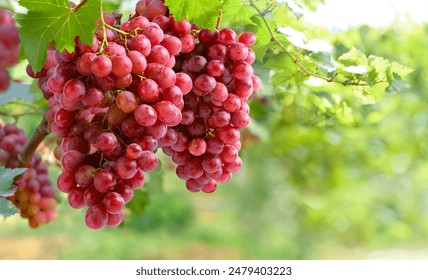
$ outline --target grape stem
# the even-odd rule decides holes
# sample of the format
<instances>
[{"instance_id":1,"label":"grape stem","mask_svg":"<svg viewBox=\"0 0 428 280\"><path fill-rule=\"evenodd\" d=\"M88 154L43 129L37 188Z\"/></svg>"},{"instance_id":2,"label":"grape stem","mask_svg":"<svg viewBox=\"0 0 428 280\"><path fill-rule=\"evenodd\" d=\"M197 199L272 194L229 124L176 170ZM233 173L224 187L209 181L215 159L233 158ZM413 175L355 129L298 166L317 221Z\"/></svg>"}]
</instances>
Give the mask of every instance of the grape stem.
<instances>
[{"instance_id":1,"label":"grape stem","mask_svg":"<svg viewBox=\"0 0 428 280\"><path fill-rule=\"evenodd\" d=\"M103 39L102 44L100 50L101 52L105 46L108 46L108 44L106 32L106 24L104 20L102 5L100 8L100 18L102 31Z\"/></svg>"},{"instance_id":2,"label":"grape stem","mask_svg":"<svg viewBox=\"0 0 428 280\"><path fill-rule=\"evenodd\" d=\"M73 7L73 12L77 12L84 4L85 6L85 3L89 0L82 0L74 9Z\"/></svg>"},{"instance_id":3,"label":"grape stem","mask_svg":"<svg viewBox=\"0 0 428 280\"><path fill-rule=\"evenodd\" d=\"M113 14L115 18L115 25L119 25L119 27L121 23L121 19L123 15L122 14L120 11L114 11Z\"/></svg>"},{"instance_id":4,"label":"grape stem","mask_svg":"<svg viewBox=\"0 0 428 280\"><path fill-rule=\"evenodd\" d=\"M36 130L33 136L27 143L19 154L18 156L19 166L22 167L26 167L29 163L31 160L33 155L40 144L49 133L48 129L47 127L48 123L45 117L45 115L43 115L42 121L41 121Z\"/></svg>"},{"instance_id":5,"label":"grape stem","mask_svg":"<svg viewBox=\"0 0 428 280\"><path fill-rule=\"evenodd\" d=\"M102 5L100 8L100 19L103 37L103 39L100 52L101 52L104 47L107 46L108 46L108 42L107 38L106 29L107 28L116 32L126 37L127 36L129 36L130 35L126 32L125 32L106 23L104 19ZM114 14L116 22L119 18L119 22L122 16L120 13L120 15L116 13L117 14Z\"/></svg>"},{"instance_id":6,"label":"grape stem","mask_svg":"<svg viewBox=\"0 0 428 280\"><path fill-rule=\"evenodd\" d=\"M297 66L299 68L298 71L305 75L310 76L321 79L325 81L330 82L339 83L343 85L364 86L369 86L369 84L364 82L359 81L354 81L350 80L342 81L337 80L337 74L332 75L331 77L327 77L310 71L303 66L300 62L300 58L299 57L300 53L296 56L293 55L278 39L275 35L272 29L266 19L266 14L272 11L272 6L268 7L268 9L264 11L260 10L254 2L253 0L249 1L250 6L255 9L262 20L268 31L272 41L278 45L293 61ZM383 79L372 84L385 83Z\"/></svg>"},{"instance_id":7,"label":"grape stem","mask_svg":"<svg viewBox=\"0 0 428 280\"><path fill-rule=\"evenodd\" d=\"M124 31L114 27L104 22L105 27L106 27L111 30L116 31L116 32L121 34L125 36L129 36L130 34Z\"/></svg>"},{"instance_id":8,"label":"grape stem","mask_svg":"<svg viewBox=\"0 0 428 280\"><path fill-rule=\"evenodd\" d=\"M221 25L222 18L223 12L221 8L219 11L219 16L218 16L216 24L215 29L219 30Z\"/></svg>"}]
</instances>

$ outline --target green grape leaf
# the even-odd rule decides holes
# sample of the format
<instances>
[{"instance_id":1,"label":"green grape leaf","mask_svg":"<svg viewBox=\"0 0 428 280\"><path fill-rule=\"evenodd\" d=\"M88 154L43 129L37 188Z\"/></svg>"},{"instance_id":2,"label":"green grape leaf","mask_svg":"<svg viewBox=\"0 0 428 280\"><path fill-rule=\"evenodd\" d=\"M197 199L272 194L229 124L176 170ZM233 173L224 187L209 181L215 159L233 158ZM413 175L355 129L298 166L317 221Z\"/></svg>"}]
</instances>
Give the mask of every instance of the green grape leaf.
<instances>
[{"instance_id":1,"label":"green grape leaf","mask_svg":"<svg viewBox=\"0 0 428 280\"><path fill-rule=\"evenodd\" d=\"M402 80L400 76L399 75L394 73L393 76L392 80L389 85L385 90L388 93L392 94L401 92L409 89L410 87L410 86L406 81Z\"/></svg>"},{"instance_id":2,"label":"green grape leaf","mask_svg":"<svg viewBox=\"0 0 428 280\"><path fill-rule=\"evenodd\" d=\"M298 49L302 49L306 50L310 52L310 57L315 60L319 68L329 73L334 72L338 67L338 65L332 56L334 48L330 44L324 40L318 39L314 39L307 41L305 34L290 27L280 27L277 31L285 35L288 42Z\"/></svg>"},{"instance_id":3,"label":"green grape leaf","mask_svg":"<svg viewBox=\"0 0 428 280\"><path fill-rule=\"evenodd\" d=\"M16 14L16 20L21 25L20 32L20 37L23 48L30 64L35 72L38 72L43 66L47 56L47 47L49 43L55 42L55 46L57 50L61 51L65 49L72 53L75 46L75 37L78 36L83 43L90 45L92 44L93 35L96 28L94 23L99 17L99 12L101 1L95 0L87 0L83 5L72 8L67 0L19 0L19 4L28 9L27 14Z\"/></svg>"},{"instance_id":4,"label":"green grape leaf","mask_svg":"<svg viewBox=\"0 0 428 280\"><path fill-rule=\"evenodd\" d=\"M334 72L338 67L338 65L332 57L332 56L331 52L320 51L322 52L318 52L310 54L310 58L311 56L317 63L318 67L319 67L330 73L330 72Z\"/></svg>"},{"instance_id":5,"label":"green grape leaf","mask_svg":"<svg viewBox=\"0 0 428 280\"><path fill-rule=\"evenodd\" d=\"M12 216L20 212L18 210L10 201L9 202L6 198L0 197L0 217L4 217L4 218Z\"/></svg>"},{"instance_id":6,"label":"green grape leaf","mask_svg":"<svg viewBox=\"0 0 428 280\"><path fill-rule=\"evenodd\" d=\"M287 85L286 81L294 81L296 85L297 84L300 84L309 79L310 76L297 70L297 66L295 67L296 71L291 71L291 69L287 70L279 71L272 76L271 81L274 88L281 87L283 87ZM308 66L312 67L313 65L312 64L308 64Z\"/></svg>"},{"instance_id":7,"label":"green grape leaf","mask_svg":"<svg viewBox=\"0 0 428 280\"><path fill-rule=\"evenodd\" d=\"M285 82L293 78L298 72L298 67L294 62L286 53L281 53L277 55L271 57L265 62L264 66L277 72L272 76L271 82L272 80L272 84L276 89L276 87L283 86Z\"/></svg>"},{"instance_id":8,"label":"green grape leaf","mask_svg":"<svg viewBox=\"0 0 428 280\"><path fill-rule=\"evenodd\" d=\"M0 168L0 196L8 196L13 195L15 191L11 188L13 181L15 177L24 173L27 169L28 168L13 168L15 169L6 168L2 165Z\"/></svg>"},{"instance_id":9,"label":"green grape leaf","mask_svg":"<svg viewBox=\"0 0 428 280\"><path fill-rule=\"evenodd\" d=\"M222 7L223 11L223 15L222 16L224 21L229 22L235 22L241 24L239 25L244 25L250 23L251 23L251 17L258 13L257 12L257 11L249 6L248 3L244 3L244 1L238 0L224 0L223 3Z\"/></svg>"},{"instance_id":10,"label":"green grape leaf","mask_svg":"<svg viewBox=\"0 0 428 280\"><path fill-rule=\"evenodd\" d=\"M394 73L398 74L399 76L403 77L409 74L414 71L414 69L407 67L396 62L392 62L391 65L391 71Z\"/></svg>"},{"instance_id":11,"label":"green grape leaf","mask_svg":"<svg viewBox=\"0 0 428 280\"><path fill-rule=\"evenodd\" d=\"M199 27L210 29L214 29L219 15L219 10L221 9L221 5L220 1L214 0L166 0L165 5L169 7L170 14L171 12L177 20L187 19L187 21L195 23Z\"/></svg>"},{"instance_id":12,"label":"green grape leaf","mask_svg":"<svg viewBox=\"0 0 428 280\"><path fill-rule=\"evenodd\" d=\"M297 75L298 72L290 73L292 72L284 71L279 71L272 76L271 81L272 84L274 88L282 87L287 85L287 83L286 82L290 80Z\"/></svg>"},{"instance_id":13,"label":"green grape leaf","mask_svg":"<svg viewBox=\"0 0 428 280\"><path fill-rule=\"evenodd\" d=\"M268 50L273 48L276 44L272 44L272 39L270 33L268 29L259 16L254 16L250 19L252 20L252 24L246 25L244 30L254 33L257 39L255 44L251 48L256 53L256 57L259 61L263 61L263 59L267 51ZM267 22L272 30L276 30L276 25L274 21L267 19Z\"/></svg>"},{"instance_id":14,"label":"green grape leaf","mask_svg":"<svg viewBox=\"0 0 428 280\"><path fill-rule=\"evenodd\" d=\"M366 77L367 83L371 86L375 84L379 81L379 75L378 71L374 68L371 69L371 70L367 72L367 76Z\"/></svg>"},{"instance_id":15,"label":"green grape leaf","mask_svg":"<svg viewBox=\"0 0 428 280\"><path fill-rule=\"evenodd\" d=\"M256 43L255 45L251 47L252 49L255 53L258 60L263 60L265 55L269 48L269 46L268 44L264 44Z\"/></svg>"},{"instance_id":16,"label":"green grape leaf","mask_svg":"<svg viewBox=\"0 0 428 280\"><path fill-rule=\"evenodd\" d=\"M368 65L374 68L377 72L379 76L383 75L384 76L390 68L390 62L389 60L382 57L372 55L368 57Z\"/></svg>"},{"instance_id":17,"label":"green grape leaf","mask_svg":"<svg viewBox=\"0 0 428 280\"><path fill-rule=\"evenodd\" d=\"M343 54L337 59L341 62L347 66L356 65L365 65L367 62L367 58L365 54L356 48L354 47L352 47L352 49L346 53Z\"/></svg>"},{"instance_id":18,"label":"green grape leaf","mask_svg":"<svg viewBox=\"0 0 428 280\"><path fill-rule=\"evenodd\" d=\"M286 54L282 52L277 55L273 56L268 59L264 65L265 67L278 71L296 72L297 70L297 66L294 62L292 58Z\"/></svg>"}]
</instances>

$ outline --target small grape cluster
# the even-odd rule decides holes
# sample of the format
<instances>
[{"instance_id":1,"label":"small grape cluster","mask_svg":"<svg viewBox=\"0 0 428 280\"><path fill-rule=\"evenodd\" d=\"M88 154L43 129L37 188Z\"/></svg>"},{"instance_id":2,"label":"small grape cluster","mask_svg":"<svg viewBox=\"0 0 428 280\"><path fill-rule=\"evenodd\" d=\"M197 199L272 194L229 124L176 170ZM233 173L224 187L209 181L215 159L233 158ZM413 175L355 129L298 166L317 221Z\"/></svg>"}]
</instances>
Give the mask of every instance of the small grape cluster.
<instances>
[{"instance_id":1,"label":"small grape cluster","mask_svg":"<svg viewBox=\"0 0 428 280\"><path fill-rule=\"evenodd\" d=\"M19 45L20 42L18 34L18 29L16 26L11 12L1 9L0 10L0 92L4 92L9 88L10 84L10 78L6 68L12 66L17 63L17 58L20 50Z\"/></svg>"},{"instance_id":2,"label":"small grape cluster","mask_svg":"<svg viewBox=\"0 0 428 280\"><path fill-rule=\"evenodd\" d=\"M34 154L25 172L14 180L12 188L16 188L15 194L7 198L20 210L20 216L28 219L30 227L34 228L47 223L55 219L57 214L55 210L57 203L55 197L55 190L51 185L48 175L47 167L43 164L39 155ZM10 168L15 168L19 167L18 155L26 143L26 138L24 132L11 123L4 126L0 126L0 165Z\"/></svg>"},{"instance_id":3,"label":"small grape cluster","mask_svg":"<svg viewBox=\"0 0 428 280\"><path fill-rule=\"evenodd\" d=\"M168 11L162 0L140 0L136 6L136 14L122 25L115 25L116 19L112 13L104 13L91 45L85 45L76 37L74 52L49 50L46 62L41 71L35 74L29 65L26 72L33 78L38 78L38 85L48 102L46 117L50 131L60 139L54 153L61 164L62 171L57 181L58 189L68 195L68 204L77 209L87 207L85 218L86 225L93 229L118 226L124 218L124 207L133 197L135 189L141 188L145 181L145 173L157 169L158 161L155 153L159 147L178 164L177 175L186 181L187 188L192 191L214 192L219 182L227 182L233 173L240 169L243 161L238 157L240 130L249 124L248 98L261 85L251 66L255 59L254 52L249 48L256 39L251 33L244 33L237 38L235 32L230 29L212 32L200 29L185 20L176 21L172 15L166 16Z\"/></svg>"}]
</instances>

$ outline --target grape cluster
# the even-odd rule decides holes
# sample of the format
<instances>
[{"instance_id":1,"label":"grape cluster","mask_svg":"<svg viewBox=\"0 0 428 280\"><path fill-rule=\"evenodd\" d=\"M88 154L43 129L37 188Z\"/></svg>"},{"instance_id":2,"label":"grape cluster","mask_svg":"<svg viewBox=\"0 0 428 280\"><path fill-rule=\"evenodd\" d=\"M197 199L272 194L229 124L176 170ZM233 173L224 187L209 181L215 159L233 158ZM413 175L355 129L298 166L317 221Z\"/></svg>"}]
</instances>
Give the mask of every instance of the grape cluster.
<instances>
[{"instance_id":1,"label":"grape cluster","mask_svg":"<svg viewBox=\"0 0 428 280\"><path fill-rule=\"evenodd\" d=\"M196 30L197 43L176 56L175 71L188 74L192 80L192 89L190 93L184 96L184 106L182 110L182 119L179 125L173 128L176 132L176 142L168 146L160 145L165 154L169 155L177 165L176 173L179 178L185 180L187 189L193 192L212 192L216 190L218 183L224 183L230 180L232 174L240 170L242 162L238 154L241 147L239 130L248 126L250 121L248 101L251 96L261 85L261 81L254 73L252 65L255 60L255 54L250 47L255 43L256 37L250 32L244 32L238 36L232 29L226 28L219 31L199 30L184 19L176 23L173 16L158 15L152 20L158 23L165 33L176 37L191 36L192 30Z\"/></svg>"},{"instance_id":2,"label":"grape cluster","mask_svg":"<svg viewBox=\"0 0 428 280\"><path fill-rule=\"evenodd\" d=\"M91 46L85 45L77 38L74 52L49 50L47 59L43 68L39 73L34 73L30 66L26 68L29 75L39 79L38 84L48 102L46 117L50 131L61 139L55 150L55 155L61 162L62 171L57 181L58 188L63 192L68 194L68 201L71 207L79 209L88 206L84 220L89 228L96 229L120 225L124 216L124 206L132 199L134 190L143 186L145 179L145 172L153 171L158 165L158 159L154 153L160 143L167 145L176 139L176 131L172 128L178 125L182 120L181 110L184 105L183 95L191 91L192 81L187 74L175 72L172 68L175 64L175 56L182 51L182 40L166 35L158 25L142 16L137 16L122 25L121 30L111 29L97 31ZM113 14L104 13L104 22L110 26L115 24ZM188 40L196 41L192 36Z\"/></svg>"},{"instance_id":3,"label":"grape cluster","mask_svg":"<svg viewBox=\"0 0 428 280\"><path fill-rule=\"evenodd\" d=\"M35 74L29 65L26 72L33 78L38 78L38 85L48 102L46 117L50 131L60 139L54 153L61 164L62 171L57 181L58 189L67 194L70 206L77 209L87 207L85 218L86 225L93 229L118 226L124 218L124 206L132 199L134 190L143 187L146 173L157 169L158 159L155 154L158 148L171 157L177 165L177 175L186 181L187 188L192 191L214 192L218 183L227 182L233 173L240 169L242 162L238 155L240 147L239 130L249 124L248 98L261 85L251 66L255 59L254 53L249 47L256 41L252 33L243 33L238 38L231 28L213 32L206 30L200 30L185 19L177 22L160 0L140 0L136 6L136 14L119 27L113 14L105 13L91 45L85 45L76 37L74 52L50 50L42 70Z\"/></svg>"},{"instance_id":4,"label":"grape cluster","mask_svg":"<svg viewBox=\"0 0 428 280\"><path fill-rule=\"evenodd\" d=\"M217 188L218 183L224 183L230 180L232 174L240 170L242 162L238 154L241 147L239 130L248 126L250 122L248 100L251 96L261 85L260 79L254 75L254 71L251 65L255 60L255 54L250 48L255 42L256 38L251 32L245 32L238 36L232 29L226 28L219 31L200 30L198 34L198 44L190 54L183 54L177 58L176 72L180 70L192 77L193 85L192 92L185 96L185 105L182 111L183 118L177 129L179 137L177 144L164 150L178 166L176 170L177 176L186 181L186 187L193 192L201 191L212 192Z\"/></svg>"},{"instance_id":5,"label":"grape cluster","mask_svg":"<svg viewBox=\"0 0 428 280\"><path fill-rule=\"evenodd\" d=\"M0 10L0 92L6 91L10 85L10 78L8 73L5 68L12 66L17 63L17 59L19 52L19 41L18 30L16 26L11 12L1 9Z\"/></svg>"},{"instance_id":6,"label":"grape cluster","mask_svg":"<svg viewBox=\"0 0 428 280\"><path fill-rule=\"evenodd\" d=\"M216 190L218 183L224 183L230 180L231 175L241 169L242 161L238 155L241 146L239 130L248 126L250 120L248 101L251 96L261 85L261 81L255 74L251 66L255 60L255 54L250 47L256 42L256 37L250 32L244 32L238 36L232 29L226 28L219 31L201 30L184 19L178 22L171 16L166 16L167 13L160 12L152 19L161 27L165 34L180 38L196 35L196 44L191 44L188 49L183 48L180 54L176 58L174 70L188 74L192 80L192 89L190 93L184 96L184 106L182 110L182 120L178 126L174 127L177 139L173 145L159 145L165 153L170 156L177 165L176 173L181 179L185 180L187 189L193 192L201 191L212 192ZM143 1L139 4L144 7L156 1ZM140 13L137 5L136 12ZM163 11L160 7L157 11Z\"/></svg>"},{"instance_id":7,"label":"grape cluster","mask_svg":"<svg viewBox=\"0 0 428 280\"><path fill-rule=\"evenodd\" d=\"M48 175L47 167L42 163L39 155L34 154L28 166L28 170L14 180L13 187L16 188L16 192L8 198L20 211L20 215L25 218L28 218L30 227L34 228L52 221L56 216L55 208L58 202L54 199L55 194L55 190L51 185ZM0 126L0 165L10 168L15 168L19 167L18 155L26 143L26 138L24 132L11 123L4 126Z\"/></svg>"}]
</instances>

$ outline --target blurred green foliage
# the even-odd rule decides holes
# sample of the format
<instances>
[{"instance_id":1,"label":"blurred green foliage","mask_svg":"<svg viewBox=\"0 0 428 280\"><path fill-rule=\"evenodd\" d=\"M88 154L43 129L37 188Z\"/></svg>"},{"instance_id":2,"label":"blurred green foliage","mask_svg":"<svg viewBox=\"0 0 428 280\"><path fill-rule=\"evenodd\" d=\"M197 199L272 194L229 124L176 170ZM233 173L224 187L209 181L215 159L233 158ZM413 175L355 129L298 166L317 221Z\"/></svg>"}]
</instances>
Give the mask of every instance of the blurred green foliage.
<instances>
[{"instance_id":1,"label":"blurred green foliage","mask_svg":"<svg viewBox=\"0 0 428 280\"><path fill-rule=\"evenodd\" d=\"M428 195L427 134L428 108L426 102L428 62L423 59L427 42L427 26L412 24L401 27L398 23L387 30L376 30L366 26L335 35L332 39L336 48L344 52L355 46L368 55L375 54L390 58L415 69L414 73L409 76L411 91L403 94L386 96L381 85L372 94L378 103L366 105L354 96L355 89L330 84L321 86L300 87L278 92L268 100L270 109L263 118L257 118L258 126L263 127L266 141L251 142L243 154L246 166L240 177L235 195L239 204L239 215L243 231L252 244L250 255L261 258L319 258L330 246L348 248L358 247L377 248L409 246L423 244L428 235L427 205ZM333 107L332 114L324 114ZM320 116L310 113L318 110Z\"/></svg>"}]
</instances>

